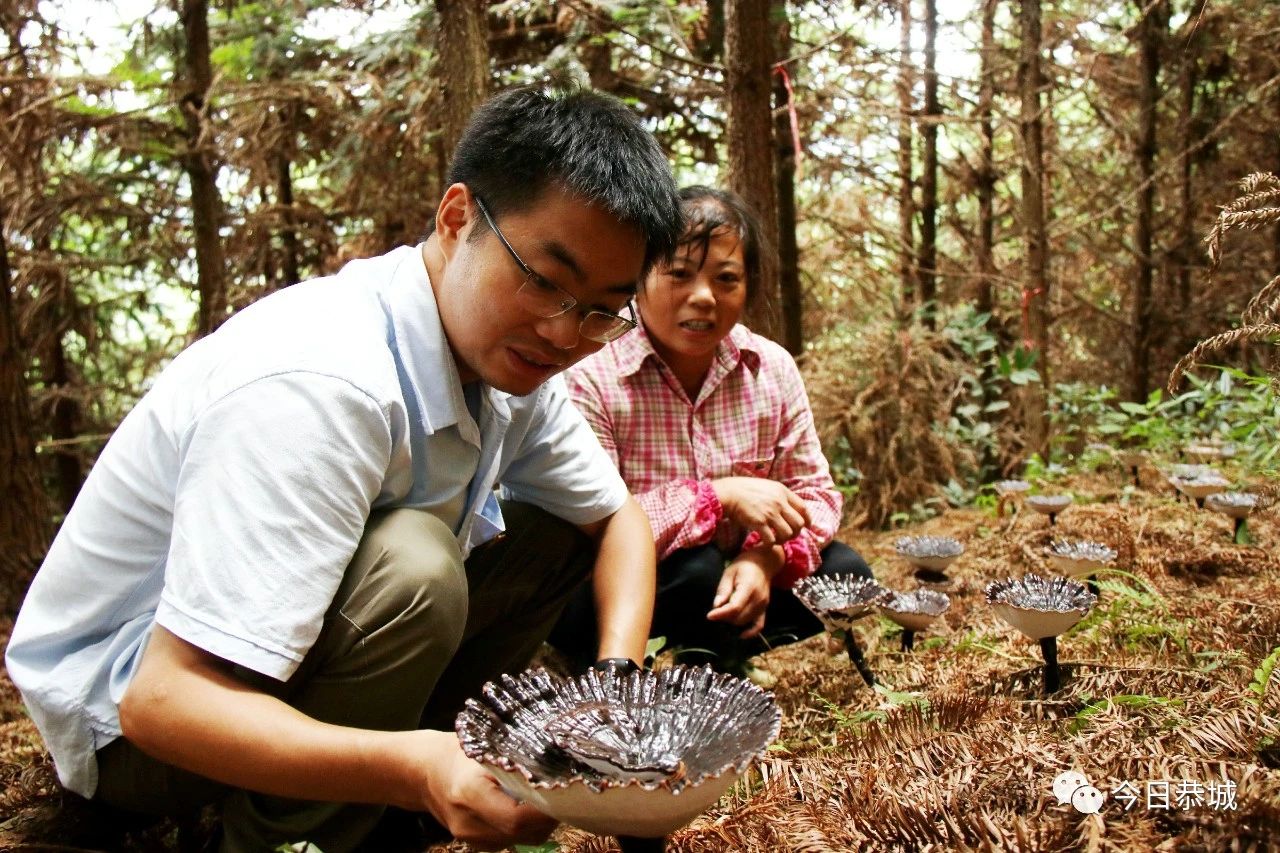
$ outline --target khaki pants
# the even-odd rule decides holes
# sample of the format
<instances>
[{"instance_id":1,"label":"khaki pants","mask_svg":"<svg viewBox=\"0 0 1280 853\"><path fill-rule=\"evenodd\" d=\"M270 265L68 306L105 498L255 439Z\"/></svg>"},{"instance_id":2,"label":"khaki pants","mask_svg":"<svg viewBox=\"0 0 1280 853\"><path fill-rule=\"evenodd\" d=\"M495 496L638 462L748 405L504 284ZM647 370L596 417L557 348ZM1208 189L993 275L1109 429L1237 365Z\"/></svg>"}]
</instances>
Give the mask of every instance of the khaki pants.
<instances>
[{"instance_id":1,"label":"khaki pants","mask_svg":"<svg viewBox=\"0 0 1280 853\"><path fill-rule=\"evenodd\" d=\"M545 638L571 593L589 573L593 554L589 540L573 526L532 505L503 502L507 534L474 550L464 564L452 532L434 516L418 510L399 509L373 515L330 608L316 642L287 683L240 668L235 671L242 680L319 720L342 725L381 730L450 729L465 700L498 674L522 670ZM223 851L267 851L284 842L311 841L327 853L351 850L373 828L383 811L383 806L297 801L233 789L150 758L121 737L98 751L99 783L94 799L123 810L180 815L221 799L223 812Z\"/></svg>"}]
</instances>

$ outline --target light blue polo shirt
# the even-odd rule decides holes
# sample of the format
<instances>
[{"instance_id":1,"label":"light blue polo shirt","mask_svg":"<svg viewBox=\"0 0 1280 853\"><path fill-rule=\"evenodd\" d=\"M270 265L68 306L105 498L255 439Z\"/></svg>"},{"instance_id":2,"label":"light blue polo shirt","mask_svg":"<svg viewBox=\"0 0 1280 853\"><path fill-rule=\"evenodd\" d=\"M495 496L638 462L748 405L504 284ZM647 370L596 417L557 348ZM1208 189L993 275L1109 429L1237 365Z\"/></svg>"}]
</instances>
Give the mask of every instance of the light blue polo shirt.
<instances>
[{"instance_id":1,"label":"light blue polo shirt","mask_svg":"<svg viewBox=\"0 0 1280 853\"><path fill-rule=\"evenodd\" d=\"M178 356L116 430L88 477L31 587L13 631L5 662L54 758L61 781L70 790L91 797L97 786L95 751L121 735L117 710L153 623L220 657L281 680L291 675L313 643L372 509L415 506L438 514L454 531L463 555L503 529L494 486L576 524L595 522L615 512L626 500L626 487L557 377L523 398L484 387L468 402L447 344L419 247L404 247L377 258L352 262L335 275L296 285L257 301Z\"/></svg>"}]
</instances>

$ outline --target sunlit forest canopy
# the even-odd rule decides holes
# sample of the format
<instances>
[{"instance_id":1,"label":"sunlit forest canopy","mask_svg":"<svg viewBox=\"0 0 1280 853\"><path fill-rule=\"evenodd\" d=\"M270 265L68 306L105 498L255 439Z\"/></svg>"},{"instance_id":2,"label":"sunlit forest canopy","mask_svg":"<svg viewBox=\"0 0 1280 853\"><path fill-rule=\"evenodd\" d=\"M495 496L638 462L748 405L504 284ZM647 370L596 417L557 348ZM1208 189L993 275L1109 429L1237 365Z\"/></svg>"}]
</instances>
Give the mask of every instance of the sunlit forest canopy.
<instances>
[{"instance_id":1,"label":"sunlit forest canopy","mask_svg":"<svg viewBox=\"0 0 1280 853\"><path fill-rule=\"evenodd\" d=\"M1233 372L1194 371L1176 401L1158 393L1174 363L1200 340L1236 327L1251 298L1280 271L1280 228L1274 184L1239 185L1250 174L1280 171L1280 6L1267 0L866 2L526 0L491 2L131 0L15 0L0 6L0 384L7 504L0 534L11 577L26 578L105 440L169 357L258 297L423 236L431 226L453 141L483 96L517 84L555 82L613 92L640 113L668 152L679 180L732 186L765 214L777 258L769 268L771 306L750 321L800 355L819 425L852 520L876 527L970 498L990 479L1081 452L1090 440L1154 441L1157 424L1175 432L1255 436L1254 447L1274 446L1275 406L1263 375L1274 350L1265 334L1217 354ZM1252 192L1257 202L1224 242L1213 270L1203 241L1224 206Z\"/></svg>"}]
</instances>

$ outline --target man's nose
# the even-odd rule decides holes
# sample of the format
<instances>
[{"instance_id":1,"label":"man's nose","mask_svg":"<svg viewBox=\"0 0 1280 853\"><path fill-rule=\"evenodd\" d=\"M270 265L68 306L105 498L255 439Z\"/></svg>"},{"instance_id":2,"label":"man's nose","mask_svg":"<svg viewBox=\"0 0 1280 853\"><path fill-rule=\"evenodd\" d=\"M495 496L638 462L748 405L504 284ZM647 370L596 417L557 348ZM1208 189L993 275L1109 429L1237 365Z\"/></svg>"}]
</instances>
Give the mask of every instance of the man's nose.
<instances>
[{"instance_id":1,"label":"man's nose","mask_svg":"<svg viewBox=\"0 0 1280 853\"><path fill-rule=\"evenodd\" d=\"M571 310L557 316L540 320L535 327L539 335L560 350L570 350L575 348L580 340L580 328L581 322L576 310Z\"/></svg>"}]
</instances>

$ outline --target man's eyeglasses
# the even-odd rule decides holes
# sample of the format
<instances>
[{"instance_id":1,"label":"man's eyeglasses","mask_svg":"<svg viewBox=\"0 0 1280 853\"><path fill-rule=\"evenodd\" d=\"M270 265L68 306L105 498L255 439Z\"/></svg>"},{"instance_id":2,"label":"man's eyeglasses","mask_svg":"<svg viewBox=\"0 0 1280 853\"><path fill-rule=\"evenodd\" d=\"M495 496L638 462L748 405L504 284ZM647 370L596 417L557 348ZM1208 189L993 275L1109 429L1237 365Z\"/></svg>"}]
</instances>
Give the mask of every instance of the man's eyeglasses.
<instances>
[{"instance_id":1,"label":"man's eyeglasses","mask_svg":"<svg viewBox=\"0 0 1280 853\"><path fill-rule=\"evenodd\" d=\"M479 196L473 196L477 206L485 218L489 226L526 277L516 292L516 300L524 309L537 316L546 319L555 318L579 307L577 299L535 271L524 262L502 233L485 205ZM584 313L579 324L579 335L595 342L607 343L613 341L637 325L631 305L629 300L626 306L631 319L597 308L583 308Z\"/></svg>"}]
</instances>

